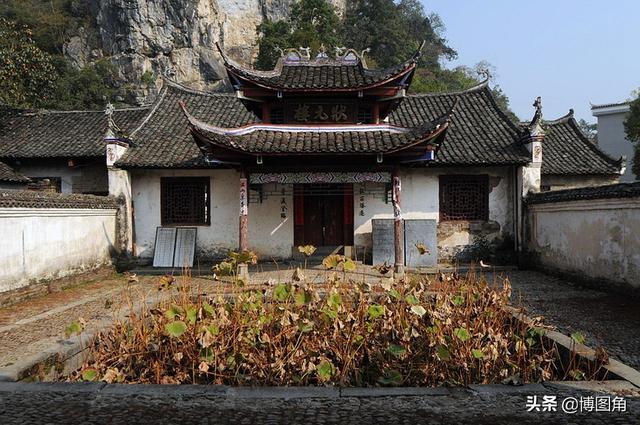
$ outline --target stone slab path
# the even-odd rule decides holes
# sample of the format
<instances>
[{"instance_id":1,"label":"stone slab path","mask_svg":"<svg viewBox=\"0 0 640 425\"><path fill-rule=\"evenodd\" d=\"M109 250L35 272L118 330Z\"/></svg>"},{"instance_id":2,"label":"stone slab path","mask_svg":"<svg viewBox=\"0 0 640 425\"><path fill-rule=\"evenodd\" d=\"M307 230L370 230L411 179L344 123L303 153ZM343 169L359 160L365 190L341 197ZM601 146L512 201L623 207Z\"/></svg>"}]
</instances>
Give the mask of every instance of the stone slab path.
<instances>
[{"instance_id":1,"label":"stone slab path","mask_svg":"<svg viewBox=\"0 0 640 425\"><path fill-rule=\"evenodd\" d=\"M86 322L87 328L91 328L118 313L118 306L124 303L126 290L141 291L151 278L144 278L138 283L131 285L124 276L113 274L99 280L79 284L63 290L35 298L24 300L16 304L0 309L0 368L10 365L17 361L34 355L66 339L65 329L72 321L82 319Z\"/></svg>"}]
</instances>

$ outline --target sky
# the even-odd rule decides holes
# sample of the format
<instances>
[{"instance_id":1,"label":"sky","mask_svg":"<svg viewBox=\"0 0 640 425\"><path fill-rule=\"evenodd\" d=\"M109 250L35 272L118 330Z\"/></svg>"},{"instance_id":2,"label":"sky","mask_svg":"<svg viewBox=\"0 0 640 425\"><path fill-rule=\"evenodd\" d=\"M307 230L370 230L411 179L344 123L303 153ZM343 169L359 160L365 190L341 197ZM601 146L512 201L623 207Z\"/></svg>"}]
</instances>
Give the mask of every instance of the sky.
<instances>
[{"instance_id":1,"label":"sky","mask_svg":"<svg viewBox=\"0 0 640 425\"><path fill-rule=\"evenodd\" d=\"M590 103L597 104L620 102L628 99L632 91L640 87L640 0L536 0L532 1L512 0L422 0L427 12L438 12L446 28L444 35L450 46L458 52L458 59L443 64L448 68L458 65L473 65L485 59L496 68L497 73L494 84L498 84L509 98L511 107L521 120L529 120L533 115L533 101L538 96L542 97L544 119L557 119L573 108L576 118L596 122L590 111Z\"/></svg>"}]
</instances>

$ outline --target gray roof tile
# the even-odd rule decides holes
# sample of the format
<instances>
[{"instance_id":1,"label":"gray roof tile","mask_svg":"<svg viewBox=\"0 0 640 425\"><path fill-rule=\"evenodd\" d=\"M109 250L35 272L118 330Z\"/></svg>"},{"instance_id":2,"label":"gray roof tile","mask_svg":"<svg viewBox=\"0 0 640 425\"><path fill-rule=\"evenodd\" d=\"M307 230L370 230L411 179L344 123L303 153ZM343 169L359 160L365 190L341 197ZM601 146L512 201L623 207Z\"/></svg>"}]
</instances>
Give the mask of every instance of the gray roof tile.
<instances>
[{"instance_id":1,"label":"gray roof tile","mask_svg":"<svg viewBox=\"0 0 640 425\"><path fill-rule=\"evenodd\" d=\"M611 175L620 173L621 162L612 158L605 153L592 141L585 136L580 129L578 124L571 114L554 121L543 122L546 133L542 146L543 150L542 174L551 175Z\"/></svg>"},{"instance_id":2,"label":"gray roof tile","mask_svg":"<svg viewBox=\"0 0 640 425\"><path fill-rule=\"evenodd\" d=\"M15 171L11 167L4 163L0 161L0 182L23 183L30 181L29 178Z\"/></svg>"},{"instance_id":3,"label":"gray roof tile","mask_svg":"<svg viewBox=\"0 0 640 425\"><path fill-rule=\"evenodd\" d=\"M27 158L76 157L100 157L105 155L105 149L103 137L107 129L107 120L103 111L33 111L9 109L0 109L0 158L12 159ZM114 119L126 134L140 123L142 118L148 113L148 108L139 108L122 109L114 111Z\"/></svg>"}]
</instances>

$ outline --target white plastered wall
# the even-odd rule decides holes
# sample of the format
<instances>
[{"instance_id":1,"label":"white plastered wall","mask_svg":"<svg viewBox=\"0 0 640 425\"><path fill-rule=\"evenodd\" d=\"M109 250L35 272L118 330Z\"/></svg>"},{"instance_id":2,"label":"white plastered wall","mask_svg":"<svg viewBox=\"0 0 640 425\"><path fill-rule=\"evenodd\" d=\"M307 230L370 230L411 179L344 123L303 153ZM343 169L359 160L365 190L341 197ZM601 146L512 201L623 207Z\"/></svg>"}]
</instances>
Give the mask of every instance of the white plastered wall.
<instances>
[{"instance_id":1,"label":"white plastered wall","mask_svg":"<svg viewBox=\"0 0 640 425\"><path fill-rule=\"evenodd\" d=\"M135 213L135 238L137 255L142 258L151 258L153 254L156 228L161 225L160 204L160 177L210 177L210 188L211 224L207 226L197 226L196 248L198 255L203 258L216 258L226 255L230 249L237 249L239 228L239 184L240 174L233 170L132 170L132 196ZM282 196L271 196L258 203L249 203L249 246L262 259L290 257L293 243L293 201L291 195L286 195L285 200L288 210L286 219L281 218L281 204Z\"/></svg>"},{"instance_id":2,"label":"white plastered wall","mask_svg":"<svg viewBox=\"0 0 640 425\"><path fill-rule=\"evenodd\" d=\"M439 221L439 176L445 174L488 174L490 187L489 200L489 220L500 225L500 231L490 236L494 238L505 232L514 235L514 192L513 169L509 167L467 167L465 168L433 168L404 170L401 172L402 186L401 200L403 217L407 219L434 219ZM354 243L370 250L372 245L372 219L394 218L391 203L386 204L380 196L365 195L364 217L359 215L360 197L357 184L354 189L354 210L355 218L354 222L355 234ZM463 230L452 234L442 241L438 241L439 245L463 246L473 243L473 238L469 231Z\"/></svg>"},{"instance_id":3,"label":"white plastered wall","mask_svg":"<svg viewBox=\"0 0 640 425\"><path fill-rule=\"evenodd\" d=\"M40 280L63 277L79 271L91 269L101 265L110 263L116 237L116 210L86 209L21 208L0 208L0 251L2 255L2 268L0 268L0 292L16 289Z\"/></svg>"}]
</instances>

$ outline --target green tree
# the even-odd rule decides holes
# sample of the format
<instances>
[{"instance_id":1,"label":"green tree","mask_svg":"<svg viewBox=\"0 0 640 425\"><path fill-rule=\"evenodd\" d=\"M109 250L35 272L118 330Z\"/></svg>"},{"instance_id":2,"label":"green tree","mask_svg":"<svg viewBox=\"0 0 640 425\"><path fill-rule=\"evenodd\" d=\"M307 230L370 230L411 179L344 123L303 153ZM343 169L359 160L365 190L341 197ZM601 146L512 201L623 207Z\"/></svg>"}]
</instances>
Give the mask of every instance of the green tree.
<instances>
[{"instance_id":1,"label":"green tree","mask_svg":"<svg viewBox=\"0 0 640 425\"><path fill-rule=\"evenodd\" d=\"M267 20L257 26L257 30L260 35L258 41L259 48L257 58L255 64L255 68L263 70L269 70L273 69L280 55L278 49L285 49L290 47L291 27L288 21L282 20L274 22Z\"/></svg>"},{"instance_id":2,"label":"green tree","mask_svg":"<svg viewBox=\"0 0 640 425\"><path fill-rule=\"evenodd\" d=\"M446 40L442 36L444 26L438 15L434 14L427 16L420 2L416 0L402 0L398 2L391 0L355 0L347 8L342 30L345 46L361 50L371 48L369 55L378 68L394 66L410 58L417 50L424 40L425 46L419 65L433 71L440 68L439 61L442 58L452 59L456 57L456 52L446 44Z\"/></svg>"},{"instance_id":3,"label":"green tree","mask_svg":"<svg viewBox=\"0 0 640 425\"><path fill-rule=\"evenodd\" d=\"M583 119L578 120L578 125L583 134L596 144L597 144L597 123L590 123Z\"/></svg>"},{"instance_id":4,"label":"green tree","mask_svg":"<svg viewBox=\"0 0 640 425\"><path fill-rule=\"evenodd\" d=\"M102 60L78 70L69 65L62 57L56 57L56 63L60 76L55 87L54 93L51 99L45 106L50 108L67 110L72 109L103 109L107 102L111 100L115 92L113 88L117 74L114 66L107 60Z\"/></svg>"},{"instance_id":5,"label":"green tree","mask_svg":"<svg viewBox=\"0 0 640 425\"><path fill-rule=\"evenodd\" d=\"M340 25L340 20L331 4L326 0L301 0L292 6L288 19L274 22L268 20L259 25L257 29L259 36L258 42L259 48L258 56L255 65L257 69L268 70L273 69L280 55L279 49L285 49L295 47L309 47L316 53L323 44L328 51L342 43L338 32Z\"/></svg>"},{"instance_id":6,"label":"green tree","mask_svg":"<svg viewBox=\"0 0 640 425\"><path fill-rule=\"evenodd\" d=\"M57 74L50 55L39 48L35 43L32 37L32 33L28 28L0 18L0 102L13 107L39 107L47 103L51 98L54 91Z\"/></svg>"},{"instance_id":7,"label":"green tree","mask_svg":"<svg viewBox=\"0 0 640 425\"><path fill-rule=\"evenodd\" d=\"M633 93L637 96L630 104L630 110L624 122L624 127L627 138L630 142L634 143L634 157L632 163L632 171L637 177L640 176L640 94Z\"/></svg>"}]
</instances>

